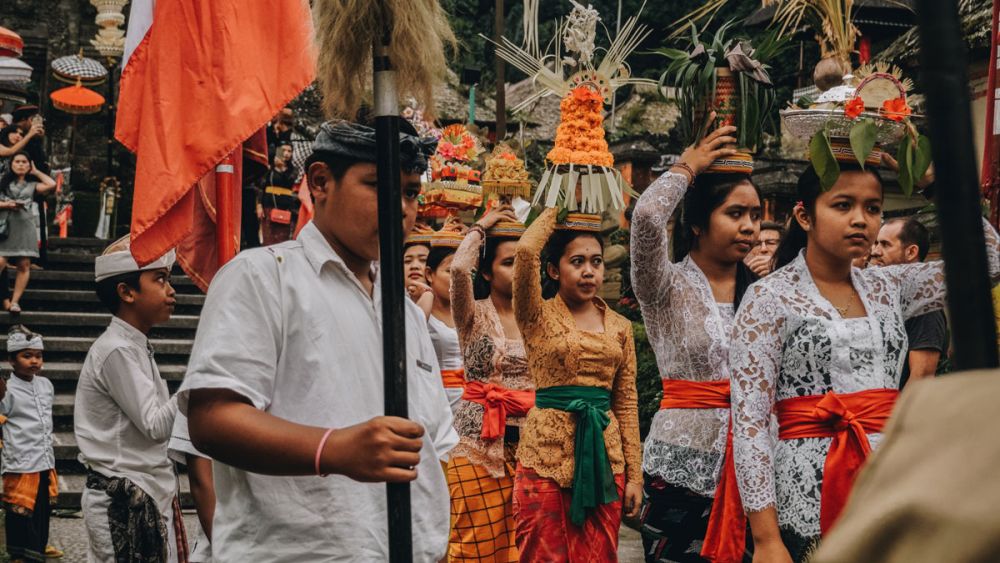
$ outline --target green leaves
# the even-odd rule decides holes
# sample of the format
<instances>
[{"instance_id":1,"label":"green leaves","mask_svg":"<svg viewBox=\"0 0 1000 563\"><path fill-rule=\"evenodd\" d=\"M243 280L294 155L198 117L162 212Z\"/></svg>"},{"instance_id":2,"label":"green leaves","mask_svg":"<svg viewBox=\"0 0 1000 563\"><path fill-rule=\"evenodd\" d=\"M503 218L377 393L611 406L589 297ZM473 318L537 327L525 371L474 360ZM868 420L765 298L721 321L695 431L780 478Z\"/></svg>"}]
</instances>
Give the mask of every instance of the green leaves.
<instances>
[{"instance_id":1,"label":"green leaves","mask_svg":"<svg viewBox=\"0 0 1000 563\"><path fill-rule=\"evenodd\" d=\"M932 158L931 143L929 138L923 135L919 135L917 139L916 148L914 153L913 172L913 177L917 182L924 177L931 163Z\"/></svg>"},{"instance_id":2,"label":"green leaves","mask_svg":"<svg viewBox=\"0 0 1000 563\"><path fill-rule=\"evenodd\" d=\"M560 223L564 223L569 213L569 209L563 208L558 211L557 216L557 222Z\"/></svg>"},{"instance_id":3,"label":"green leaves","mask_svg":"<svg viewBox=\"0 0 1000 563\"><path fill-rule=\"evenodd\" d=\"M931 163L932 153L930 139L923 135L919 135L915 138L908 134L900 144L896 158L899 164L898 182L904 194L908 196L912 194L914 186L921 180L926 173Z\"/></svg>"},{"instance_id":4,"label":"green leaves","mask_svg":"<svg viewBox=\"0 0 1000 563\"><path fill-rule=\"evenodd\" d=\"M829 139L825 131L820 131L812 137L809 148L810 160L819 177L821 186L825 190L829 190L836 182L839 177L840 169L832 150Z\"/></svg>"},{"instance_id":5,"label":"green leaves","mask_svg":"<svg viewBox=\"0 0 1000 563\"><path fill-rule=\"evenodd\" d=\"M864 169L866 160L874 148L877 136L877 128L873 119L864 119L855 124L851 129L849 135L851 148L862 169Z\"/></svg>"},{"instance_id":6,"label":"green leaves","mask_svg":"<svg viewBox=\"0 0 1000 563\"><path fill-rule=\"evenodd\" d=\"M906 137L900 144L896 157L899 166L898 177L898 182L903 192L908 198L912 193L915 182L913 174L913 154L914 146L910 138Z\"/></svg>"}]
</instances>

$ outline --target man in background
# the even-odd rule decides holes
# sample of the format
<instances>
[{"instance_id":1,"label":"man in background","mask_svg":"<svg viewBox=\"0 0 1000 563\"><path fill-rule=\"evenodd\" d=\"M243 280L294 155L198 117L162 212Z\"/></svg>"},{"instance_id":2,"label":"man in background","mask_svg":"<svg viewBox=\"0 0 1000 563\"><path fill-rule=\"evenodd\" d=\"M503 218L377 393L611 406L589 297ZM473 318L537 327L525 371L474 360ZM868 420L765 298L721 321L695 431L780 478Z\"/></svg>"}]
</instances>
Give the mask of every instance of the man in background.
<instances>
[{"instance_id":1,"label":"man in background","mask_svg":"<svg viewBox=\"0 0 1000 563\"><path fill-rule=\"evenodd\" d=\"M909 379L919 379L935 376L940 355L947 350L947 332L946 321L943 311L938 310L906 320L905 326L909 341L909 350L900 381L901 389ZM891 219L884 223L872 248L870 261L871 265L879 267L920 262L925 261L930 245L929 229L913 217Z\"/></svg>"},{"instance_id":2,"label":"man in background","mask_svg":"<svg viewBox=\"0 0 1000 563\"><path fill-rule=\"evenodd\" d=\"M759 277L764 277L773 271L773 257L784 233L783 227L778 223L770 221L762 221L759 237L751 250L744 259L744 263Z\"/></svg>"}]
</instances>

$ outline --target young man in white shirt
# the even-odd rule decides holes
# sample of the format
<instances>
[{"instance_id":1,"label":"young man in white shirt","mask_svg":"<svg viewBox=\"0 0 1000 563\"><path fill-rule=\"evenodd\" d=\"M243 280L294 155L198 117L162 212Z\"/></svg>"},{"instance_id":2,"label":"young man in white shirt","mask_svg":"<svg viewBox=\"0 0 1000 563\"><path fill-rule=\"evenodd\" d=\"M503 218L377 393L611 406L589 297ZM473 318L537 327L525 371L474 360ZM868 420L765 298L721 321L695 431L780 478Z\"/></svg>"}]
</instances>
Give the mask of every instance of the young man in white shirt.
<instances>
[{"instance_id":1,"label":"young man in white shirt","mask_svg":"<svg viewBox=\"0 0 1000 563\"><path fill-rule=\"evenodd\" d=\"M414 304L407 302L405 323L410 420L381 416L384 412L379 254L374 130L369 127L340 121L323 125L306 168L316 215L295 240L241 253L217 274L209 290L188 369L179 397L182 412L186 407L191 437L196 447L213 458L217 500L212 536L215 561L384 561L388 558L386 482L411 481L414 561L439 561L446 552L449 520L448 490L440 462L458 441L425 322ZM411 128L400 135L404 233L413 227L422 172L433 146L422 142Z\"/></svg>"},{"instance_id":2,"label":"young man in white shirt","mask_svg":"<svg viewBox=\"0 0 1000 563\"><path fill-rule=\"evenodd\" d=\"M20 325L15 325L8 331L7 350L13 373L9 380L0 379L0 412L6 419L3 429L2 469L3 475L3 503L7 511L5 522L7 543L6 550L12 561L44 561L49 534L49 522L51 506L58 491L52 435L53 426L52 411L54 392L52 383L41 375L44 348L42 336L32 332Z\"/></svg>"},{"instance_id":3,"label":"young man in white shirt","mask_svg":"<svg viewBox=\"0 0 1000 563\"><path fill-rule=\"evenodd\" d=\"M175 305L175 293L169 281L174 251L140 269L129 251L129 237L114 242L94 263L98 297L114 315L108 328L93 344L83 365L75 396L74 425L81 461L88 469L86 486L81 501L89 542L89 561L103 562L140 558L144 561L176 561L187 556L186 539L177 500L178 482L167 448L177 407L159 373L147 335L154 326L168 321Z\"/></svg>"}]
</instances>

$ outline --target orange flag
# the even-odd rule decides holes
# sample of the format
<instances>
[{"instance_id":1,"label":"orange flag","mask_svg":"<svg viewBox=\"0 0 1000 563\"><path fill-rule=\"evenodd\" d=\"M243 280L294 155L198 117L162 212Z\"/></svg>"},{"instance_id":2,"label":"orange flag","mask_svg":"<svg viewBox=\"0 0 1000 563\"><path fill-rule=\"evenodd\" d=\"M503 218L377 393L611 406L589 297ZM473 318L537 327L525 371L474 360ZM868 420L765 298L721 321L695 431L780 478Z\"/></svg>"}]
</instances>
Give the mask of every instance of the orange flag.
<instances>
[{"instance_id":1,"label":"orange flag","mask_svg":"<svg viewBox=\"0 0 1000 563\"><path fill-rule=\"evenodd\" d=\"M216 205L216 177L213 170L197 182L193 191L193 212L190 231L177 245L177 262L184 271L203 292L207 292L209 284L219 269L217 238L219 216ZM233 191L232 195L233 201L240 201L242 185L262 176L267 171L267 145L265 128L261 128L249 139L242 144L242 157L234 155L234 172L232 186ZM234 242L235 248L239 248L239 236L242 218L238 210L228 218L231 226L231 232L238 238Z\"/></svg>"},{"instance_id":2,"label":"orange flag","mask_svg":"<svg viewBox=\"0 0 1000 563\"><path fill-rule=\"evenodd\" d=\"M294 234L296 238L301 230L314 216L314 207L313 202L309 188L307 176L308 170L303 175L297 189L297 197L300 202L300 206L297 223Z\"/></svg>"},{"instance_id":3,"label":"orange flag","mask_svg":"<svg viewBox=\"0 0 1000 563\"><path fill-rule=\"evenodd\" d=\"M251 1L233 0L173 0L169 1L133 0L131 11L125 60L121 80L115 137L137 156L131 228L133 255L140 264L149 263L177 245L192 231L197 194L193 188L215 165L239 146L314 80L316 51L312 42L312 23L308 0Z\"/></svg>"}]
</instances>

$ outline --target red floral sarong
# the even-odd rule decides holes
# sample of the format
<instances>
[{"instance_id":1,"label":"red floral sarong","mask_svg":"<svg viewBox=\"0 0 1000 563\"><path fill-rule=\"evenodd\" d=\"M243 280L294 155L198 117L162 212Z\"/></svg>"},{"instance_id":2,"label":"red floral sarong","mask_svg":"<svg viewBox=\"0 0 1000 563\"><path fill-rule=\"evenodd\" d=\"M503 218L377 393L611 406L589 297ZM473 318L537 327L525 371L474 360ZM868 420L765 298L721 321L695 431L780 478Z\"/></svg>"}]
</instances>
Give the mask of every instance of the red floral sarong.
<instances>
[{"instance_id":1,"label":"red floral sarong","mask_svg":"<svg viewBox=\"0 0 1000 563\"><path fill-rule=\"evenodd\" d=\"M590 561L594 562L617 561L618 540L622 514L622 499L624 492L624 474L615 475L619 500L601 505L589 511L583 526L576 526L570 521L569 512L572 496L572 489L562 488L553 480L539 476L534 470L518 465L514 486L514 510L516 525L516 541L522 563L543 561L550 563Z\"/></svg>"}]
</instances>

